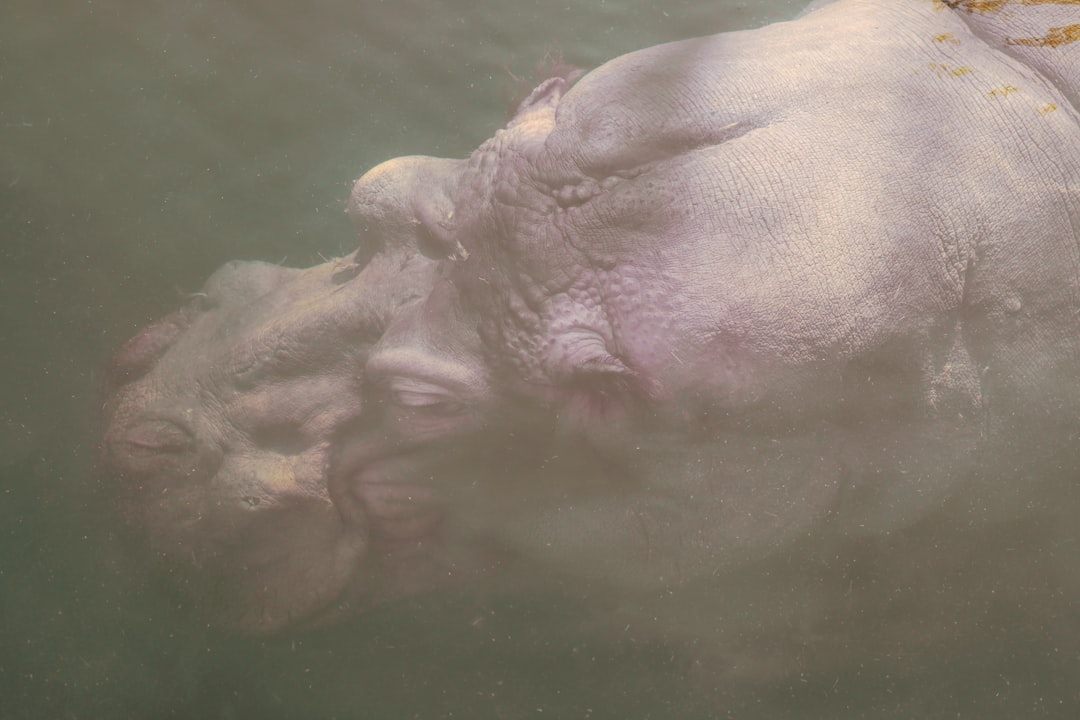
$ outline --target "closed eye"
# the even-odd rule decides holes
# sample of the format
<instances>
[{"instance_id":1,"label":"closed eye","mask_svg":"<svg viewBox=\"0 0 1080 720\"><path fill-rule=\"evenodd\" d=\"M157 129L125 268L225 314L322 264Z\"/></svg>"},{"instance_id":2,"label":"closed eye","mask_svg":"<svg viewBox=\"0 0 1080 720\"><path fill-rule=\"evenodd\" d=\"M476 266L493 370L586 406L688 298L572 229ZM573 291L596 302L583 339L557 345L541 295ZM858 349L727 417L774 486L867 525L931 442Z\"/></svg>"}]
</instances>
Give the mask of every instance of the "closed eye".
<instances>
[{"instance_id":1,"label":"closed eye","mask_svg":"<svg viewBox=\"0 0 1080 720\"><path fill-rule=\"evenodd\" d=\"M190 451L194 446L194 438L189 430L177 423L167 419L157 418L151 418L142 421L130 428L123 436L123 440L132 452L151 455L164 454L179 454Z\"/></svg>"},{"instance_id":2,"label":"closed eye","mask_svg":"<svg viewBox=\"0 0 1080 720\"><path fill-rule=\"evenodd\" d=\"M402 377L396 377L389 381L388 388L391 401L398 406L411 409L432 410L447 413L460 411L464 405L457 396L443 387L432 383L414 378Z\"/></svg>"}]
</instances>

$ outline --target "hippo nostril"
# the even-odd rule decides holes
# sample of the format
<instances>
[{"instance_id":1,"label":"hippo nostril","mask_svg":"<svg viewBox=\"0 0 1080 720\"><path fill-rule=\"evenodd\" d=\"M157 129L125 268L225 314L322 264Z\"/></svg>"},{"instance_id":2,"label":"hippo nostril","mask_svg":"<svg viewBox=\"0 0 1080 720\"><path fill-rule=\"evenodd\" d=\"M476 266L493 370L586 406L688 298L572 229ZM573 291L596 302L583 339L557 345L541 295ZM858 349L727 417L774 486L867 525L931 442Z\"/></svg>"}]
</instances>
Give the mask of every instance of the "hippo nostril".
<instances>
[{"instance_id":1,"label":"hippo nostril","mask_svg":"<svg viewBox=\"0 0 1080 720\"><path fill-rule=\"evenodd\" d=\"M469 254L460 241L454 238L448 225L444 223L433 227L423 223L418 223L416 233L416 245L421 254L430 259L439 260L464 260L468 258Z\"/></svg>"},{"instance_id":2,"label":"hippo nostril","mask_svg":"<svg viewBox=\"0 0 1080 720\"><path fill-rule=\"evenodd\" d=\"M470 253L463 247L455 232L453 207L443 207L438 202L431 205L423 204L416 206L416 217L413 221L416 246L424 257L437 260L466 260Z\"/></svg>"}]
</instances>

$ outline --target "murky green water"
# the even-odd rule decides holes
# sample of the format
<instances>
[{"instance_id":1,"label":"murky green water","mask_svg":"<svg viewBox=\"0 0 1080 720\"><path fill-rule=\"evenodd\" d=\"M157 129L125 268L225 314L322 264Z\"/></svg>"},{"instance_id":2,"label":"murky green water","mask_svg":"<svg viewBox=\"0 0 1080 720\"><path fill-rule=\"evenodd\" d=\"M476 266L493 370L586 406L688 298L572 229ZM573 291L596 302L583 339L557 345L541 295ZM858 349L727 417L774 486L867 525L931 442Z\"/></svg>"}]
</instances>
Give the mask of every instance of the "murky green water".
<instances>
[{"instance_id":1,"label":"murky green water","mask_svg":"<svg viewBox=\"0 0 1080 720\"><path fill-rule=\"evenodd\" d=\"M1076 659L1075 635L1026 647L1021 640L1061 625L1032 626L1008 656L1028 669L1022 678L986 667L931 665L899 682L868 667L843 677L795 676L762 695L713 681L724 654L681 639L676 650L660 639L591 637L589 619L610 609L603 597L584 602L579 588L485 602L466 596L423 598L321 633L270 641L222 639L186 616L175 600L126 564L88 481L94 454L100 371L110 353L139 327L171 310L226 259L255 258L303 266L349 250L353 234L341 210L353 178L383 159L403 154L464 155L500 125L547 53L586 68L641 46L793 17L801 0L676 0L458 1L439 3L406 0L298 3L246 0L233 3L9 0L0 12L0 394L0 718L545 718L824 717L954 717L971 707L1055 715L1070 691L1055 652ZM1055 602L1049 611L1066 613L1070 603Z\"/></svg>"}]
</instances>

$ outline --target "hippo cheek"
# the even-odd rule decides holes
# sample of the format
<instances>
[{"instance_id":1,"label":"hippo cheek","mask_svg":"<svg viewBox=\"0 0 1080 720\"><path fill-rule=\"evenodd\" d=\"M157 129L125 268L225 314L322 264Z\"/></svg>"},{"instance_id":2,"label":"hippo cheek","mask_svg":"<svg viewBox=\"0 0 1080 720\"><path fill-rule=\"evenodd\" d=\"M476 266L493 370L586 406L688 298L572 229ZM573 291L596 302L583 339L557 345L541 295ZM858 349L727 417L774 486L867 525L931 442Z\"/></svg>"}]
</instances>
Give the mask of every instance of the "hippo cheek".
<instances>
[{"instance_id":1,"label":"hippo cheek","mask_svg":"<svg viewBox=\"0 0 1080 720\"><path fill-rule=\"evenodd\" d=\"M332 609L363 563L368 551L368 527L361 523L344 524L326 489L326 448L321 446L292 457L260 449L230 454L198 500L202 511L197 517L187 516L188 524L175 523L162 529L157 540L170 542L173 564L183 564L194 572L186 590L207 616L224 629L266 633L284 626L312 619ZM174 521L182 515L177 510L170 517Z\"/></svg>"},{"instance_id":2,"label":"hippo cheek","mask_svg":"<svg viewBox=\"0 0 1080 720\"><path fill-rule=\"evenodd\" d=\"M358 524L344 525L325 488L326 448L291 456L264 451L222 453L211 443L198 440L198 424L181 414L169 416L159 413L137 417L106 438L101 459L114 505L139 548L161 569L165 583L214 625L228 631L260 634L313 618L330 608L353 578L367 551L366 528Z\"/></svg>"}]
</instances>

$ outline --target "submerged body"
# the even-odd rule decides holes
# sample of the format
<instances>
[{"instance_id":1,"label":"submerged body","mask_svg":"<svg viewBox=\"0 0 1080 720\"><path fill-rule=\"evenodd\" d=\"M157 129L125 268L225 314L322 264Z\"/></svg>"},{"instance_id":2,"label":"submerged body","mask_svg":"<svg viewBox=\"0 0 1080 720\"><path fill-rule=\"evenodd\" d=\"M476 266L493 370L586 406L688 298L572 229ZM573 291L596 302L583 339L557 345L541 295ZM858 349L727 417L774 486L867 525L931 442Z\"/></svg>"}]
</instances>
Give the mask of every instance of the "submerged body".
<instances>
[{"instance_id":1,"label":"submerged body","mask_svg":"<svg viewBox=\"0 0 1080 720\"><path fill-rule=\"evenodd\" d=\"M958 3L845 0L817 4L795 22L660 46L612 60L575 84L554 77L535 91L508 126L464 161L397 158L358 180L348 210L373 258L365 268L326 265L304 271L233 267L210 284L243 301L147 331L116 363L126 376L110 397L103 460L129 516L161 554L191 572L196 588L220 587L223 624L262 632L312 618L468 578L509 556L655 600L679 585L707 589L692 612L650 612L657 624L699 616L728 652L754 652L762 636L846 629L850 567L879 580L861 599L874 608L936 580L996 529L1016 522L1064 528L1077 509L1080 419L1080 131L1077 43L1065 43L1071 3ZM245 369L267 341L286 348L286 363L253 375ZM1061 555L1035 558L1071 592L1080 582Z\"/></svg>"},{"instance_id":2,"label":"submerged body","mask_svg":"<svg viewBox=\"0 0 1080 720\"><path fill-rule=\"evenodd\" d=\"M784 549L898 531L943 512L949 522L994 523L1074 495L1080 392L1080 118L1074 106L1080 82L1076 45L1018 41L1023 37L1066 38L1073 5L845 1L819 4L794 22L655 47L612 60L572 86L555 77L537 89L509 124L437 184L411 191L406 207L427 236L424 248L441 262L439 291L415 321L461 336L479 335L486 382L469 390L552 423L551 458L586 448L608 462L602 476L549 475L544 483L502 481L464 509L472 521L527 556L624 585L654 588L692 581L773 556ZM416 335L398 355L429 356L429 364L379 362L373 372L383 383L425 383L434 407L459 398L459 384L439 377L440 353ZM378 192L362 177L353 197ZM380 178L395 171L393 160L375 171Z\"/></svg>"}]
</instances>

